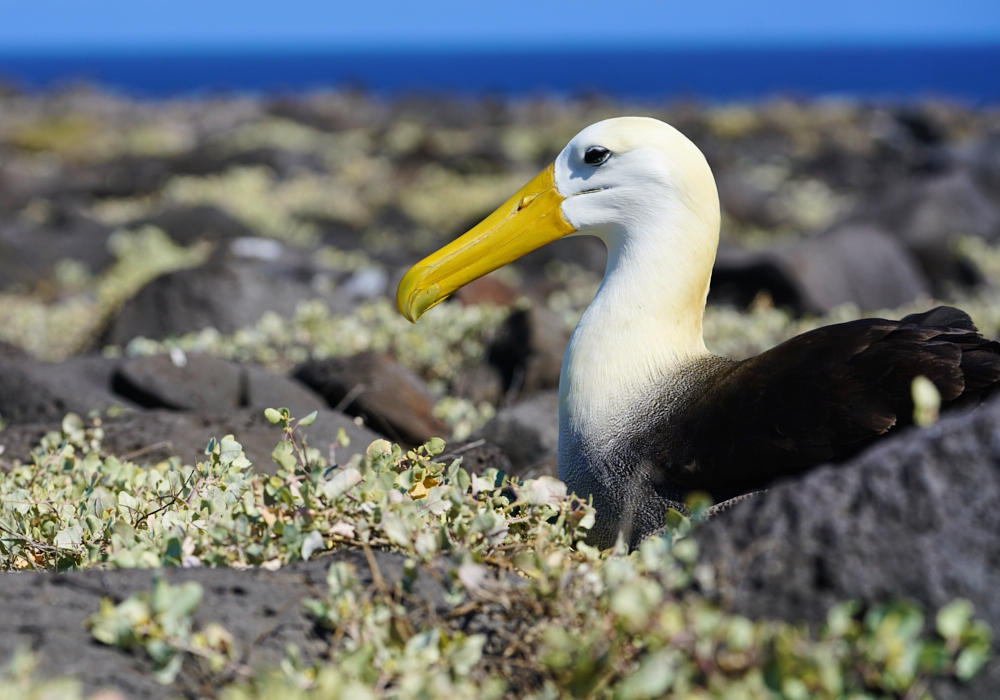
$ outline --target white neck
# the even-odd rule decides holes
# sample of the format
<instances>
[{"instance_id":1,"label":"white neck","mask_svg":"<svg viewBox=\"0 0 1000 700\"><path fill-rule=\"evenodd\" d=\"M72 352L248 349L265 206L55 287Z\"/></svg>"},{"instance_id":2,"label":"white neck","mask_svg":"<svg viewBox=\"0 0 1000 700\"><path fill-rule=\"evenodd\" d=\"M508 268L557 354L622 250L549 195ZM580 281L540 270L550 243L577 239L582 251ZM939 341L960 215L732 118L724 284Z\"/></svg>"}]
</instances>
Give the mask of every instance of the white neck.
<instances>
[{"instance_id":1,"label":"white neck","mask_svg":"<svg viewBox=\"0 0 1000 700\"><path fill-rule=\"evenodd\" d=\"M685 206L665 202L665 210L642 221L631 220L629 230L611 231L599 235L608 246L609 256L606 273L597 294L574 331L564 357L560 382L560 430L584 431L593 426L614 426L617 422L614 417L628 414L635 401L649 397L650 387L663 387L675 382L677 369L691 360L708 355L702 332L702 320L718 239L718 218L697 216Z\"/></svg>"}]
</instances>

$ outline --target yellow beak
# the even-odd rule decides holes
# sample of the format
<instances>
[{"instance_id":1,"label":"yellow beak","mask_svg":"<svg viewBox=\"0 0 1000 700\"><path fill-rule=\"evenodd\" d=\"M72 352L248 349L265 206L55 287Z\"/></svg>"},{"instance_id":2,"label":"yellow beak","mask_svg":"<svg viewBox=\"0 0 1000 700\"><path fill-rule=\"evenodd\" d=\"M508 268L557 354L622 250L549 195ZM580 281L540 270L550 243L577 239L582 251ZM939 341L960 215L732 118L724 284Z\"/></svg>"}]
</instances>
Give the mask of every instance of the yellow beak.
<instances>
[{"instance_id":1,"label":"yellow beak","mask_svg":"<svg viewBox=\"0 0 1000 700\"><path fill-rule=\"evenodd\" d=\"M397 304L401 313L412 322L464 285L548 243L576 231L562 216L561 205L564 198L556 190L554 182L554 166L550 165L474 228L413 266L402 279L397 290Z\"/></svg>"}]
</instances>

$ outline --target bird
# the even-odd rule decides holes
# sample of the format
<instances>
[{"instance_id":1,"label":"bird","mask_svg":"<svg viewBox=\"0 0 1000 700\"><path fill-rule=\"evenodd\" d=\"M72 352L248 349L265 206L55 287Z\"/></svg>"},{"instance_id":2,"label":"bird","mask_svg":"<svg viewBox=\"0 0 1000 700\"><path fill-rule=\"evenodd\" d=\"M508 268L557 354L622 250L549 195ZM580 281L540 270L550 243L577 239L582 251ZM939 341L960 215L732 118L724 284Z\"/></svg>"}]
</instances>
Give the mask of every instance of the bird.
<instances>
[{"instance_id":1,"label":"bird","mask_svg":"<svg viewBox=\"0 0 1000 700\"><path fill-rule=\"evenodd\" d=\"M411 267L398 284L396 304L411 323L462 286L550 242L567 236L592 235L604 241L609 258L600 287L573 331L565 352L559 383L558 475L577 496L591 499L597 516L586 542L604 549L622 541L633 547L662 528L670 508L683 512L689 495L704 491L718 504L762 489L776 480L802 473L822 463L845 461L875 441L913 423L912 383L919 375L929 379L941 395L942 410L981 403L1000 382L1000 344L982 337L966 312L944 306L897 320L870 318L827 326L801 334L749 359L735 360L710 353L703 339L703 318L720 232L720 203L712 170L698 147L673 126L649 117L617 117L590 125L576 135L552 163L479 224Z\"/></svg>"}]
</instances>

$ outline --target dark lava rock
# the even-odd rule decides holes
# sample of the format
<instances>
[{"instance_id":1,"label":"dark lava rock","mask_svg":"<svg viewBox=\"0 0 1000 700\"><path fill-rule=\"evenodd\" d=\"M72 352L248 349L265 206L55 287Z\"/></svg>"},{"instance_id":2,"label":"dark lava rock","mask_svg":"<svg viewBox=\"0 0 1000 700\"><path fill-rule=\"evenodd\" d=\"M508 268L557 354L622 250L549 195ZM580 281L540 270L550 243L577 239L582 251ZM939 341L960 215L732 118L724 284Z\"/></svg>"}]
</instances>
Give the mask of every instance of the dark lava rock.
<instances>
[{"instance_id":1,"label":"dark lava rock","mask_svg":"<svg viewBox=\"0 0 1000 700\"><path fill-rule=\"evenodd\" d=\"M181 355L182 362L176 365L170 354L131 358L123 360L114 376L113 387L117 393L144 407L180 410L210 410L221 411L246 405L243 372L239 365L204 354Z\"/></svg>"},{"instance_id":2,"label":"dark lava rock","mask_svg":"<svg viewBox=\"0 0 1000 700\"><path fill-rule=\"evenodd\" d=\"M749 250L721 247L714 267L710 298L714 302L747 306L761 290L767 292L777 305L789 307L797 313L826 313L839 304L852 303L863 309L893 308L930 294L931 288L913 254L889 233L869 224L842 225L822 236L773 246L763 250Z\"/></svg>"},{"instance_id":3,"label":"dark lava rock","mask_svg":"<svg viewBox=\"0 0 1000 700\"><path fill-rule=\"evenodd\" d=\"M251 237L255 234L243 224L215 207L209 206L197 206L193 207L180 207L168 210L147 218L130 223L130 228L146 225L152 225L166 232L175 243L184 246L189 246L201 240L221 241L242 237Z\"/></svg>"},{"instance_id":4,"label":"dark lava rock","mask_svg":"<svg viewBox=\"0 0 1000 700\"><path fill-rule=\"evenodd\" d=\"M460 288L454 293L453 298L465 306L480 304L489 304L506 307L513 305L521 295L519 291L513 288L490 274L472 281Z\"/></svg>"},{"instance_id":5,"label":"dark lava rock","mask_svg":"<svg viewBox=\"0 0 1000 700\"><path fill-rule=\"evenodd\" d=\"M505 393L525 397L535 392L558 387L563 357L569 338L569 333L560 319L538 303L528 309L514 311L506 320L488 350L488 362L500 371Z\"/></svg>"},{"instance_id":6,"label":"dark lava rock","mask_svg":"<svg viewBox=\"0 0 1000 700\"><path fill-rule=\"evenodd\" d=\"M557 391L542 391L512 406L501 409L497 414L475 437L484 439L500 448L510 461L509 473L524 478L531 478L543 475L557 476L559 395Z\"/></svg>"},{"instance_id":7,"label":"dark lava rock","mask_svg":"<svg viewBox=\"0 0 1000 700\"><path fill-rule=\"evenodd\" d=\"M242 152L224 153L212 148L201 148L171 156L131 155L104 162L65 169L59 176L51 178L36 186L30 194L39 197L63 199L80 199L141 196L158 191L175 175L205 175L222 172L232 167L251 166L267 166L281 178L298 169L322 170L319 157L312 154L300 153L277 148L264 147Z\"/></svg>"},{"instance_id":8,"label":"dark lava rock","mask_svg":"<svg viewBox=\"0 0 1000 700\"><path fill-rule=\"evenodd\" d=\"M977 184L982 190L996 202L1000 203L1000 131L994 131L985 138L975 148L971 156L972 173Z\"/></svg>"},{"instance_id":9,"label":"dark lava rock","mask_svg":"<svg viewBox=\"0 0 1000 700\"><path fill-rule=\"evenodd\" d=\"M720 571L720 593L736 612L753 617L821 621L832 604L849 598L870 602L910 598L936 609L961 596L974 603L977 616L1000 630L1000 430L1000 400L969 414L948 417L929 429L909 431L879 445L846 464L821 468L737 505L696 529L694 535L700 546L703 560L714 563ZM993 670L967 689L946 697L1000 697L1000 669Z\"/></svg>"},{"instance_id":10,"label":"dark lava rock","mask_svg":"<svg viewBox=\"0 0 1000 700\"><path fill-rule=\"evenodd\" d=\"M294 376L321 395L329 405L352 415L361 416L369 426L395 441L411 445L421 444L432 437L447 436L450 432L446 425L433 415L434 397L422 380L410 371L400 366L389 355L367 351L351 357L309 361L295 370Z\"/></svg>"},{"instance_id":11,"label":"dark lava rock","mask_svg":"<svg viewBox=\"0 0 1000 700\"><path fill-rule=\"evenodd\" d=\"M143 412L128 412L119 417L104 419L102 425L104 431L103 452L140 463L154 463L176 455L189 465L205 458L204 449L210 439L232 434L243 445L244 451L258 472L273 473L278 469L270 457L274 447L283 438L280 429L266 421L262 409L255 408L220 412L181 413L163 410ZM312 426L299 430L310 446L318 448L331 463L346 463L354 454L363 454L370 443L381 436L355 424L351 418L335 411L325 410L320 412ZM0 433L0 445L6 447L1 458L7 462L17 459L28 462L30 453L46 433L59 429L59 422L9 426ZM335 446L340 428L344 430L351 443L348 447Z\"/></svg>"},{"instance_id":12,"label":"dark lava rock","mask_svg":"<svg viewBox=\"0 0 1000 700\"><path fill-rule=\"evenodd\" d=\"M301 418L316 410L326 410L327 404L321 396L294 379L280 375L252 366L243 366L244 401L246 405L255 408L287 408L295 418Z\"/></svg>"},{"instance_id":13,"label":"dark lava rock","mask_svg":"<svg viewBox=\"0 0 1000 700\"><path fill-rule=\"evenodd\" d=\"M6 424L16 424L61 421L67 412L75 412L85 417L92 410L104 411L114 406L136 408L136 404L124 397L112 393L111 385L117 362L97 355L75 356L61 363L44 363L6 351L0 357L0 415Z\"/></svg>"},{"instance_id":14,"label":"dark lava rock","mask_svg":"<svg viewBox=\"0 0 1000 700\"><path fill-rule=\"evenodd\" d=\"M0 598L0 659L6 661L18 648L30 648L40 663L37 673L41 677L71 675L81 682L85 695L104 687L115 688L131 698L199 697L216 694L194 664L187 663L172 686L159 685L152 677L152 662L142 653L132 653L95 642L85 624L87 619L98 611L102 598L118 603L137 592L152 590L152 575L148 570L131 570L54 573L0 573L0 585L5 593ZM324 596L327 570L335 560L350 563L363 587L372 585L373 572L361 551L341 549L313 561L292 564L274 572L258 569L165 569L160 573L172 586L193 580L202 586L204 597L193 619L197 628L216 621L233 634L240 661L252 667L276 666L284 659L286 645L295 644L307 664L321 662L328 648L327 638L317 632L302 606L302 600ZM444 565L436 567L441 571L419 575L404 602L414 616L447 614ZM382 579L393 588L403 579L405 555L375 551L375 562ZM226 681L221 675L214 682Z\"/></svg>"},{"instance_id":15,"label":"dark lava rock","mask_svg":"<svg viewBox=\"0 0 1000 700\"><path fill-rule=\"evenodd\" d=\"M953 241L960 236L978 237L990 242L1000 236L1000 208L981 191L972 175L963 169L918 183L901 184L878 206L865 216L891 231L916 255L930 280L938 286L946 282L969 284L977 282L978 278L965 261L958 257L952 247Z\"/></svg>"},{"instance_id":16,"label":"dark lava rock","mask_svg":"<svg viewBox=\"0 0 1000 700\"><path fill-rule=\"evenodd\" d=\"M737 170L721 171L717 179L718 192L722 208L727 214L744 223L751 224L768 229L774 228L788 222L790 214L786 205L772 192L758 186L742 173Z\"/></svg>"},{"instance_id":17,"label":"dark lava rock","mask_svg":"<svg viewBox=\"0 0 1000 700\"><path fill-rule=\"evenodd\" d=\"M504 390L503 377L499 369L491 364L479 363L472 366L464 368L459 372L451 387L450 393L456 396L467 399L476 404L486 402L494 406L498 406L504 397Z\"/></svg>"},{"instance_id":18,"label":"dark lava rock","mask_svg":"<svg viewBox=\"0 0 1000 700\"><path fill-rule=\"evenodd\" d=\"M439 461L448 461L461 457L463 468L470 473L481 474L489 469L496 469L512 475L511 462L506 453L498 446L481 438L452 446L449 450L438 458Z\"/></svg>"},{"instance_id":19,"label":"dark lava rock","mask_svg":"<svg viewBox=\"0 0 1000 700\"><path fill-rule=\"evenodd\" d=\"M112 262L113 258L107 248L107 242L111 232L110 228L68 209L42 224L31 224L23 220L10 219L0 222L0 290L15 285L33 285L43 279L51 278L57 262L66 258L80 262L92 273L100 272Z\"/></svg>"},{"instance_id":20,"label":"dark lava rock","mask_svg":"<svg viewBox=\"0 0 1000 700\"><path fill-rule=\"evenodd\" d=\"M350 298L314 285L319 272L304 254L290 251L274 240L239 238L231 244L240 255L224 249L200 267L164 275L147 285L127 303L105 333L102 342L123 345L139 335L156 340L213 327L224 334L253 325L267 312L274 312L287 317L293 315L299 302L306 299L323 299L334 312L348 312L351 307Z\"/></svg>"}]
</instances>

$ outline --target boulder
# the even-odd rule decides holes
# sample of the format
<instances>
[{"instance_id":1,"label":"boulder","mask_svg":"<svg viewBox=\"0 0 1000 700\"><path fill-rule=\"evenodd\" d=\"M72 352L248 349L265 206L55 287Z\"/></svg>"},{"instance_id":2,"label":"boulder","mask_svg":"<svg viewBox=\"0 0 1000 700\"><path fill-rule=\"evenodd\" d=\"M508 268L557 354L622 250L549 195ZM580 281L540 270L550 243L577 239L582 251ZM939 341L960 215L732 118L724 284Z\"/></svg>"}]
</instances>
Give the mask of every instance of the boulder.
<instances>
[{"instance_id":1,"label":"boulder","mask_svg":"<svg viewBox=\"0 0 1000 700\"><path fill-rule=\"evenodd\" d=\"M118 362L96 355L87 355L72 357L61 363L43 363L9 349L0 355L0 416L6 424L17 424L43 422L59 422L69 411L85 416L94 410L103 412L112 407L138 408L138 404L112 392L112 378Z\"/></svg>"},{"instance_id":2,"label":"boulder","mask_svg":"<svg viewBox=\"0 0 1000 700\"><path fill-rule=\"evenodd\" d=\"M449 445L449 449L437 459L446 462L461 457L463 468L471 474L481 474L490 469L496 469L509 474L513 474L511 462L506 453L498 446L481 438L454 445Z\"/></svg>"},{"instance_id":3,"label":"boulder","mask_svg":"<svg viewBox=\"0 0 1000 700\"><path fill-rule=\"evenodd\" d=\"M786 205L771 190L760 186L744 173L736 169L722 171L718 176L717 183L721 207L728 215L741 222L767 229L772 229L789 222L791 216Z\"/></svg>"},{"instance_id":4,"label":"boulder","mask_svg":"<svg viewBox=\"0 0 1000 700\"><path fill-rule=\"evenodd\" d=\"M504 398L504 385L502 373L497 367L486 363L479 363L462 369L458 373L450 388L450 394L472 401L475 405L485 402L497 407Z\"/></svg>"},{"instance_id":5,"label":"boulder","mask_svg":"<svg viewBox=\"0 0 1000 700\"><path fill-rule=\"evenodd\" d=\"M759 292L767 292L778 306L789 307L797 313L824 313L841 304L852 303L864 310L894 308L930 294L931 288L916 257L890 233L871 224L841 225L823 235L775 245L763 250L752 250L721 247L714 267L710 298L714 302L747 306Z\"/></svg>"},{"instance_id":6,"label":"boulder","mask_svg":"<svg viewBox=\"0 0 1000 700\"><path fill-rule=\"evenodd\" d=\"M164 275L147 285L125 305L109 326L102 339L102 343L124 345L137 336L159 339L212 328L225 333L252 326L268 311L288 317L293 315L299 302L310 299L322 299L336 312L348 312L352 304L349 297L329 288L330 284L314 284L324 273L311 262L306 254L289 250L277 241L269 239L237 238L201 266Z\"/></svg>"},{"instance_id":7,"label":"boulder","mask_svg":"<svg viewBox=\"0 0 1000 700\"><path fill-rule=\"evenodd\" d=\"M41 280L51 278L59 261L69 259L79 262L92 273L98 273L112 263L113 257L106 247L112 229L70 209L50 213L48 221L38 224L30 223L24 220L0 220L0 290L16 285L32 286Z\"/></svg>"},{"instance_id":8,"label":"boulder","mask_svg":"<svg viewBox=\"0 0 1000 700\"><path fill-rule=\"evenodd\" d=\"M533 478L543 475L558 476L558 428L559 400L558 391L543 391L509 407L502 408L492 420L483 427L473 439L484 439L500 448L510 461L509 473L524 478Z\"/></svg>"},{"instance_id":9,"label":"boulder","mask_svg":"<svg viewBox=\"0 0 1000 700\"><path fill-rule=\"evenodd\" d=\"M977 275L964 260L957 255L952 246L955 239L963 236L976 237L992 242L1000 235L1000 206L984 194L970 171L963 169L922 181L901 183L880 203L863 216L890 231L917 256L928 278L938 287L948 282L968 285L979 281Z\"/></svg>"},{"instance_id":10,"label":"boulder","mask_svg":"<svg viewBox=\"0 0 1000 700\"><path fill-rule=\"evenodd\" d=\"M164 408L183 411L202 410L224 411L246 405L243 369L239 365L205 354L158 355L130 358L123 361L115 373L113 381L114 390L136 404L149 408Z\"/></svg>"},{"instance_id":11,"label":"boulder","mask_svg":"<svg viewBox=\"0 0 1000 700\"><path fill-rule=\"evenodd\" d=\"M487 353L488 362L500 372L504 391L507 395L526 397L538 391L557 388L565 349L569 339L569 333L561 319L537 302L528 309L520 309L512 312L499 330Z\"/></svg>"},{"instance_id":12,"label":"boulder","mask_svg":"<svg viewBox=\"0 0 1000 700\"><path fill-rule=\"evenodd\" d=\"M301 418L313 411L326 409L326 403L322 396L292 378L270 372L259 367L243 365L244 400L246 405L253 408L288 408L294 417Z\"/></svg>"},{"instance_id":13,"label":"boulder","mask_svg":"<svg viewBox=\"0 0 1000 700\"><path fill-rule=\"evenodd\" d=\"M980 189L996 203L1000 204L1000 129L986 136L974 149L970 157L973 176Z\"/></svg>"},{"instance_id":14,"label":"boulder","mask_svg":"<svg viewBox=\"0 0 1000 700\"><path fill-rule=\"evenodd\" d=\"M833 603L853 598L869 603L894 599L913 599L935 609L960 596L973 602L978 617L1000 630L1000 480L1000 401L994 401L971 413L947 417L928 429L912 429L882 443L843 465L822 467L736 505L694 530L703 560L714 564L719 571L718 592L736 611L752 617L821 621ZM1000 668L980 680L991 688L953 697L1000 697Z\"/></svg>"},{"instance_id":15,"label":"boulder","mask_svg":"<svg viewBox=\"0 0 1000 700\"><path fill-rule=\"evenodd\" d=\"M254 236L253 232L243 224L217 208L212 206L174 207L149 217L129 223L129 228L135 228L147 225L152 225L164 231L178 245L189 246L201 240L216 241L226 241L236 238Z\"/></svg>"},{"instance_id":16,"label":"boulder","mask_svg":"<svg viewBox=\"0 0 1000 700\"><path fill-rule=\"evenodd\" d=\"M457 290L454 294L454 298L465 306L480 304L488 304L506 307L513 305L521 295L518 290L508 285L494 275L488 275L472 281Z\"/></svg>"},{"instance_id":17,"label":"boulder","mask_svg":"<svg viewBox=\"0 0 1000 700\"><path fill-rule=\"evenodd\" d=\"M176 455L189 465L205 458L204 449L210 439L232 434L242 445L255 470L264 473L273 473L278 469L270 457L274 447L282 438L281 430L266 420L260 408L219 412L180 413L164 410L126 413L116 418L106 418L101 422L104 431L103 452L140 463L155 463ZM363 454L370 443L380 436L356 424L351 418L335 411L325 410L320 412L312 426L299 429L309 445L318 448L331 463L346 463L354 454ZM11 426L0 432L0 444L5 448L0 459L29 461L32 450L46 433L60 428L58 422ZM350 441L348 446L336 446L338 434L342 428Z\"/></svg>"},{"instance_id":18,"label":"boulder","mask_svg":"<svg viewBox=\"0 0 1000 700\"><path fill-rule=\"evenodd\" d=\"M939 246L942 239L961 235L993 240L1000 234L1000 213L978 187L971 173L965 170L957 170L948 174L924 181L915 186L901 187L902 191L888 202L881 218L908 244L918 250Z\"/></svg>"},{"instance_id":19,"label":"boulder","mask_svg":"<svg viewBox=\"0 0 1000 700\"><path fill-rule=\"evenodd\" d=\"M300 418L313 411L326 409L327 405L322 397L295 379L252 365L242 365L204 354L181 354L174 358L173 354L131 358L122 361L114 375L113 385L118 394L130 398L134 404L150 408L164 408L187 411L198 410L224 410L241 407L260 408L288 408L294 416Z\"/></svg>"},{"instance_id":20,"label":"boulder","mask_svg":"<svg viewBox=\"0 0 1000 700\"><path fill-rule=\"evenodd\" d=\"M145 654L136 654L94 642L85 620L97 612L104 597L119 603L134 593L152 590L152 576L148 570L135 569L111 571L80 571L65 573L0 573L4 594L0 599L0 663L5 664L17 649L31 648L40 664L36 674L44 679L69 674L79 681L86 696L111 686L127 697L156 699L215 696L227 674L217 674L214 680L205 677L193 664L185 664L174 683L165 686L154 681L152 664ZM193 619L199 627L215 621L232 633L240 660L253 667L276 667L283 661L288 644L296 646L306 663L320 662L328 650L328 637L316 634L314 621L307 615L301 601L324 596L328 569L333 561L345 561L352 567L363 586L372 585L373 571L361 550L341 549L321 558L293 564L274 572L261 569L193 568L168 568L159 573L173 586L190 581L200 583L204 597ZM423 615L446 615L450 608L445 602L447 570L441 564L430 574L420 575L412 586L408 583L405 603L414 620ZM373 556L379 573L390 587L403 586L405 554L376 551Z\"/></svg>"},{"instance_id":21,"label":"boulder","mask_svg":"<svg viewBox=\"0 0 1000 700\"><path fill-rule=\"evenodd\" d=\"M418 446L432 437L447 437L450 431L444 423L433 415L435 399L423 381L409 370L400 366L387 354L366 352L351 357L309 361L295 369L294 376L323 397L329 406L363 418L366 424L395 441Z\"/></svg>"},{"instance_id":22,"label":"boulder","mask_svg":"<svg viewBox=\"0 0 1000 700\"><path fill-rule=\"evenodd\" d=\"M199 176L222 172L233 167L266 166L282 178L299 169L322 170L318 156L308 153L299 153L278 148L265 147L229 153L208 147L168 156L150 155L129 155L98 163L66 168L59 175L47 179L37 185L30 194L39 197L82 200L92 198L133 197L159 192L174 175L194 175Z\"/></svg>"}]
</instances>

